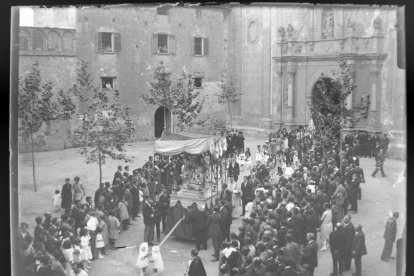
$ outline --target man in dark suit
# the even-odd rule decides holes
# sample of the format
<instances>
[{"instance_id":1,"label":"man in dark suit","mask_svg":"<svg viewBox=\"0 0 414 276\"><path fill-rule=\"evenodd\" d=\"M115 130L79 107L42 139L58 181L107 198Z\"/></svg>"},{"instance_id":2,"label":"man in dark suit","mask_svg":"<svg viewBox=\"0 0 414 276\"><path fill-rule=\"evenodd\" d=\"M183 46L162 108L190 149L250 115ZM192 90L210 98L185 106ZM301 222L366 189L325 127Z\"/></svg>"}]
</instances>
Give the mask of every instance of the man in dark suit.
<instances>
[{"instance_id":1,"label":"man in dark suit","mask_svg":"<svg viewBox=\"0 0 414 276\"><path fill-rule=\"evenodd\" d=\"M203 249L207 249L207 232L208 228L207 228L209 223L208 220L208 216L203 212L199 210L196 203L194 202L189 208L189 213L187 218L186 221L188 224L191 224L193 236L195 237L196 249L198 250Z\"/></svg>"},{"instance_id":2,"label":"man in dark suit","mask_svg":"<svg viewBox=\"0 0 414 276\"><path fill-rule=\"evenodd\" d=\"M365 236L362 230L362 226L358 223L355 227L355 233L356 231L355 237L352 244L352 256L353 254L355 264L356 272L351 275L357 276L361 276L362 264L362 256L367 254L367 250L365 244Z\"/></svg>"},{"instance_id":3,"label":"man in dark suit","mask_svg":"<svg viewBox=\"0 0 414 276\"><path fill-rule=\"evenodd\" d=\"M155 218L155 211L153 207L153 201L151 197L147 197L145 200L142 208L143 208L144 223L145 227L144 232L144 241L148 243L149 245L153 245L154 234Z\"/></svg>"},{"instance_id":4,"label":"man in dark suit","mask_svg":"<svg viewBox=\"0 0 414 276\"><path fill-rule=\"evenodd\" d=\"M212 261L214 262L219 260L221 244L223 239L222 221L222 217L219 213L219 206L218 208L217 206L213 208L213 215L212 213L209 217L210 226L209 224L209 236L211 237L214 249L214 252Z\"/></svg>"},{"instance_id":5,"label":"man in dark suit","mask_svg":"<svg viewBox=\"0 0 414 276\"><path fill-rule=\"evenodd\" d=\"M222 218L221 224L221 228L223 232L223 236L224 240L230 241L230 229L232 222L232 207L230 202L229 202L227 198L225 201L220 201L219 204L220 211L219 212Z\"/></svg>"},{"instance_id":6,"label":"man in dark suit","mask_svg":"<svg viewBox=\"0 0 414 276\"><path fill-rule=\"evenodd\" d=\"M385 228L384 236L385 242L381 258L382 261L387 261L391 258L392 248L393 250L393 245L396 239L397 228L396 219L398 219L399 215L399 213L398 212L394 212L392 216L387 220Z\"/></svg>"},{"instance_id":7,"label":"man in dark suit","mask_svg":"<svg viewBox=\"0 0 414 276\"><path fill-rule=\"evenodd\" d=\"M243 208L241 217L245 215L245 207L247 203L253 201L254 197L254 193L253 184L249 181L247 176L244 176L244 177L243 181L241 185L242 199L242 208Z\"/></svg>"},{"instance_id":8,"label":"man in dark suit","mask_svg":"<svg viewBox=\"0 0 414 276\"><path fill-rule=\"evenodd\" d=\"M167 234L165 227L166 219L170 205L170 197L167 192L167 189L163 187L162 192L159 198L159 214L161 219L162 227L162 233Z\"/></svg>"},{"instance_id":9,"label":"man in dark suit","mask_svg":"<svg viewBox=\"0 0 414 276\"><path fill-rule=\"evenodd\" d=\"M232 197L232 193L231 191L226 188L228 188L227 184L223 183L222 185L222 189L218 197L218 200L221 201L225 201L226 199L230 201L231 201Z\"/></svg>"},{"instance_id":10,"label":"man in dark suit","mask_svg":"<svg viewBox=\"0 0 414 276\"><path fill-rule=\"evenodd\" d=\"M379 169L380 170L383 177L387 177L386 176L384 172L383 167L385 159L384 152L383 154L383 149L380 149L377 155L376 156L376 168L372 174L372 177L376 177L375 176Z\"/></svg>"},{"instance_id":11,"label":"man in dark suit","mask_svg":"<svg viewBox=\"0 0 414 276\"><path fill-rule=\"evenodd\" d=\"M228 176L234 180L236 183L238 180L238 179L240 172L240 168L238 163L237 163L235 158L231 158L231 162L228 168Z\"/></svg>"},{"instance_id":12,"label":"man in dark suit","mask_svg":"<svg viewBox=\"0 0 414 276\"><path fill-rule=\"evenodd\" d=\"M123 176L122 171L123 167L120 165L119 164L118 169L115 173L114 175L113 184L115 181L115 179L123 180Z\"/></svg>"},{"instance_id":13,"label":"man in dark suit","mask_svg":"<svg viewBox=\"0 0 414 276\"><path fill-rule=\"evenodd\" d=\"M344 248L343 265L343 271L349 271L351 266L352 256L352 246L355 235L355 231L354 226L351 221L351 217L349 215L345 215L343 220L344 238L345 236L344 244L345 244Z\"/></svg>"},{"instance_id":14,"label":"man in dark suit","mask_svg":"<svg viewBox=\"0 0 414 276\"><path fill-rule=\"evenodd\" d=\"M314 234L312 233L307 233L306 237L308 242L306 246L303 248L302 253L302 262L303 268L304 266L307 271L309 276L313 276L314 274L315 267L319 266L318 265L318 246L315 240Z\"/></svg>"},{"instance_id":15,"label":"man in dark suit","mask_svg":"<svg viewBox=\"0 0 414 276\"><path fill-rule=\"evenodd\" d=\"M343 260L342 262L344 248L345 244L344 243L345 238L343 230L341 223L338 222L334 231L330 233L329 238L329 242L333 263L333 273L331 273L331 276L337 276L338 274L338 265L339 267L339 275L341 275L343 270Z\"/></svg>"}]
</instances>

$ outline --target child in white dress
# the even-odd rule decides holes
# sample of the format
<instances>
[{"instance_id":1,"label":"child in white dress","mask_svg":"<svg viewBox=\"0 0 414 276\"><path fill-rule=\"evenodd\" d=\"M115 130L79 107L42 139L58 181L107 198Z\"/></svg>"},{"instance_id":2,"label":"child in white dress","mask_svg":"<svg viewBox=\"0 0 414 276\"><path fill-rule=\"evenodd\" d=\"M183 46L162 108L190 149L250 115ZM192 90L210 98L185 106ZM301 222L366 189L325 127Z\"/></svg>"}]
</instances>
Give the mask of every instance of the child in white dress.
<instances>
[{"instance_id":1,"label":"child in white dress","mask_svg":"<svg viewBox=\"0 0 414 276\"><path fill-rule=\"evenodd\" d=\"M152 249L152 254L153 268L154 276L157 276L159 272L163 272L164 270L164 266L162 257L159 246L153 246Z\"/></svg>"},{"instance_id":2,"label":"child in white dress","mask_svg":"<svg viewBox=\"0 0 414 276\"><path fill-rule=\"evenodd\" d=\"M103 234L103 229L99 227L97 229L97 233L96 237L95 246L96 248L99 252L98 258L102 259L103 257L104 259L103 254L105 254L105 244Z\"/></svg>"},{"instance_id":3,"label":"child in white dress","mask_svg":"<svg viewBox=\"0 0 414 276\"><path fill-rule=\"evenodd\" d=\"M136 264L137 266L140 270L140 276L144 276L145 274L145 272L149 264L148 257L148 244L149 243L145 242L140 245L139 252Z\"/></svg>"},{"instance_id":4,"label":"child in white dress","mask_svg":"<svg viewBox=\"0 0 414 276\"><path fill-rule=\"evenodd\" d=\"M81 247L83 250L83 258L89 265L91 262L90 260L93 258L90 245L90 240L89 231L86 229L81 229L80 234L81 243Z\"/></svg>"},{"instance_id":5,"label":"child in white dress","mask_svg":"<svg viewBox=\"0 0 414 276\"><path fill-rule=\"evenodd\" d=\"M57 189L56 189L52 199L53 204L56 212L60 211L61 205L61 198L60 191Z\"/></svg>"}]
</instances>

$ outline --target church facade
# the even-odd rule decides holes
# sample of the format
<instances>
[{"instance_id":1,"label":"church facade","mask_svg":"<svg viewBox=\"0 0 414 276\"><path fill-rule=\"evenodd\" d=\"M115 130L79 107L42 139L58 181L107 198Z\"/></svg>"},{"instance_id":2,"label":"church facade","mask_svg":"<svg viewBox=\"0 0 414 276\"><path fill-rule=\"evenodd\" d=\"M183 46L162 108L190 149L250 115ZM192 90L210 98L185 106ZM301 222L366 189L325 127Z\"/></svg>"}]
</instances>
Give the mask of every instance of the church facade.
<instances>
[{"instance_id":1,"label":"church facade","mask_svg":"<svg viewBox=\"0 0 414 276\"><path fill-rule=\"evenodd\" d=\"M307 125L311 119L312 96L315 91L315 83L322 74L333 79L333 73L339 70L339 61L344 60L351 66L356 89L347 100L347 107L363 107L354 129L363 131L388 133L392 144L397 148L405 149L405 71L397 67L396 8L392 7L289 4L264 5L233 5L210 7L169 7L142 6L99 8L91 7L68 12L69 16L62 16L62 9L58 11L62 20L71 21L70 25L76 59L88 61L96 83L104 89L108 87L118 89L121 93L121 99L129 108L137 129L137 139L152 139L157 125L157 113L161 107L148 106L139 96L149 91L147 83L151 80L151 72L162 62L172 73L173 79L183 72L191 74L205 101L204 113L227 115L227 106L218 104L215 95L218 91L218 83L223 76L231 79L240 97L239 103L233 105L234 127L253 135L262 135L285 127L289 129ZM34 29L49 28L56 24L57 16L53 16L43 9L34 9ZM41 60L63 60L63 55L31 54L25 51L20 71L23 75L30 61ZM74 59L71 53L71 59L64 83L75 80ZM61 62L50 62L51 66L44 66L44 70L61 71ZM57 33L62 35L61 49L68 49L68 42L63 39L65 30L56 29ZM30 33L31 29L21 25L21 30ZM161 122L171 127L171 122ZM44 40L47 45L53 40ZM167 116L169 120L174 120L173 116ZM53 70L56 65L60 70Z\"/></svg>"}]
</instances>

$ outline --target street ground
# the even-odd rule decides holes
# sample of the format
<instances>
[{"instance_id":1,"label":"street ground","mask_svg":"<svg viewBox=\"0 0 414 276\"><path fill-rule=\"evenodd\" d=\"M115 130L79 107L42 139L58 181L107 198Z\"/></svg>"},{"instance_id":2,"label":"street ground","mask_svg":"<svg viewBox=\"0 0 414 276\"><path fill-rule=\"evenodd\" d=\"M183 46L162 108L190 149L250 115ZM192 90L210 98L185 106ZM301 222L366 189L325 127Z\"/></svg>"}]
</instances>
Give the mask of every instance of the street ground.
<instances>
[{"instance_id":1,"label":"street ground","mask_svg":"<svg viewBox=\"0 0 414 276\"><path fill-rule=\"evenodd\" d=\"M361 158L360 165L364 170L366 183L362 185L362 199L358 203L359 212L352 215L352 222L361 224L366 237L366 243L368 254L362 258L362 274L368 276L391 276L396 274L395 259L388 262L379 261L384 243L383 235L385 224L389 211L399 211L397 240L401 235L406 217L406 182L395 184L405 168L405 162L397 160L386 160L384 168L388 177L382 178L379 173L372 179L371 174L374 167L374 159ZM33 232L35 217L47 211L52 212L52 217L61 215L53 210L52 198L55 188L61 189L65 178L79 176L86 190L86 194L93 197L99 181L99 170L97 164L85 164L77 148L58 151L36 153L36 169L37 193L33 188L31 158L31 153L19 154L19 222L27 222L30 226L29 232ZM126 232L122 232L116 246L128 246L111 251L105 258L94 261L89 276L95 276L117 275L121 276L140 275L135 265L138 252L138 246L143 240L144 226L141 215ZM158 275L179 276L184 275L186 264L190 257L190 251L194 246L193 242L176 239L171 237L162 246L161 251L164 261L165 271ZM131 144L126 147L128 153L135 158L130 165L131 170L143 165L145 160L153 153L153 142L142 142ZM202 259L208 276L217 275L218 263L210 261L213 251L210 239L207 251L200 251L199 255ZM320 252L318 258L319 264L315 271L315 275L328 275L333 270L330 252ZM108 159L103 168L103 181L112 181L114 173L119 162ZM263 144L263 140L246 138L246 146L250 148L254 156L256 145ZM232 231L236 232L241 223L240 216L233 219ZM351 272L344 272L344 276L352 275ZM354 272L354 263L350 269ZM395 245L392 256L395 256Z\"/></svg>"}]
</instances>

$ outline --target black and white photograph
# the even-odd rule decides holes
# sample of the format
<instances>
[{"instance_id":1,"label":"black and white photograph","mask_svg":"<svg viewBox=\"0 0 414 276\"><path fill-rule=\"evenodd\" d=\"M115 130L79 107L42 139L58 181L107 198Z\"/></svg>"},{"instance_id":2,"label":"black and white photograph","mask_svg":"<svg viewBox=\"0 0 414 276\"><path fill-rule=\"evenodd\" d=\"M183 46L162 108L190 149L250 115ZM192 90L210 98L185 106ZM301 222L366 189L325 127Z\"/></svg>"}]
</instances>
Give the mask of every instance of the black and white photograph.
<instances>
[{"instance_id":1,"label":"black and white photograph","mask_svg":"<svg viewBox=\"0 0 414 276\"><path fill-rule=\"evenodd\" d=\"M10 112L10 203L12 275L33 276L325 276L406 276L407 206L407 121L406 98L405 7L394 5L283 3L252 3L245 5L236 2L224 4L183 3L51 6L15 6L11 8Z\"/></svg>"}]
</instances>

